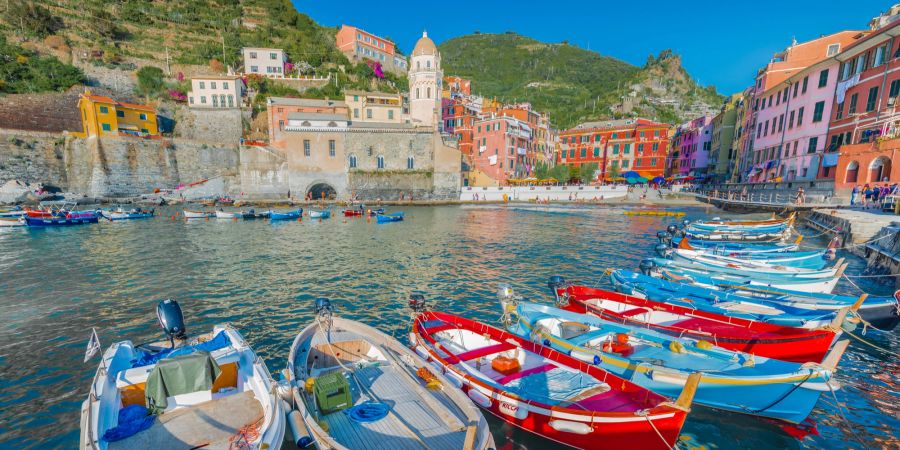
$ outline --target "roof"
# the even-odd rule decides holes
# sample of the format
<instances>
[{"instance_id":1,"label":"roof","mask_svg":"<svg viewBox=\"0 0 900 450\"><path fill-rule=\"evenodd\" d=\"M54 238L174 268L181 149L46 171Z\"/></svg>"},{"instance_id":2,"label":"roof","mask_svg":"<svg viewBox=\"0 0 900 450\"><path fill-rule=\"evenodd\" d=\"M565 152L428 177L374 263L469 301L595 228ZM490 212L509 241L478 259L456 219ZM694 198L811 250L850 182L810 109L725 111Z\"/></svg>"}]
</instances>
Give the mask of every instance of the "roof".
<instances>
[{"instance_id":1,"label":"roof","mask_svg":"<svg viewBox=\"0 0 900 450\"><path fill-rule=\"evenodd\" d=\"M437 55L437 48L433 41L427 36L427 32L423 32L422 36L417 42L411 54L412 56L427 55Z\"/></svg>"},{"instance_id":2,"label":"roof","mask_svg":"<svg viewBox=\"0 0 900 450\"><path fill-rule=\"evenodd\" d=\"M417 127L413 124L407 123L395 123L373 122L351 122L350 126L351 128L360 129L376 128L377 129L413 129Z\"/></svg>"},{"instance_id":3,"label":"roof","mask_svg":"<svg viewBox=\"0 0 900 450\"><path fill-rule=\"evenodd\" d=\"M82 97L93 102L99 103L116 104L117 102L110 97L98 95L94 95L89 93L84 93L86 94L82 94Z\"/></svg>"},{"instance_id":4,"label":"roof","mask_svg":"<svg viewBox=\"0 0 900 450\"><path fill-rule=\"evenodd\" d=\"M343 114L322 113L302 112L298 112L294 113L288 113L288 120L316 120L343 121L347 121L349 120L347 116Z\"/></svg>"},{"instance_id":5,"label":"roof","mask_svg":"<svg viewBox=\"0 0 900 450\"><path fill-rule=\"evenodd\" d=\"M107 96L97 95L87 92L81 95L80 97L96 103L100 103L112 105L120 107L156 113L156 109L152 106L123 102L119 102Z\"/></svg>"},{"instance_id":6,"label":"roof","mask_svg":"<svg viewBox=\"0 0 900 450\"><path fill-rule=\"evenodd\" d=\"M402 96L402 93L391 93L376 91L347 90L344 90L345 96L349 95L372 96L389 97L393 97Z\"/></svg>"},{"instance_id":7,"label":"roof","mask_svg":"<svg viewBox=\"0 0 900 450\"><path fill-rule=\"evenodd\" d=\"M198 75L193 77L192 75L191 80L199 79L206 80L234 80L242 78L236 75Z\"/></svg>"},{"instance_id":8,"label":"roof","mask_svg":"<svg viewBox=\"0 0 900 450\"><path fill-rule=\"evenodd\" d=\"M295 106L324 107L345 107L347 106L345 102L340 100L327 100L321 99L301 98L279 97L268 97L268 104L272 105Z\"/></svg>"},{"instance_id":9,"label":"roof","mask_svg":"<svg viewBox=\"0 0 900 450\"><path fill-rule=\"evenodd\" d=\"M253 47L244 47L243 46L242 51L255 50L259 50L274 51L283 52L284 50L280 48L273 48Z\"/></svg>"},{"instance_id":10,"label":"roof","mask_svg":"<svg viewBox=\"0 0 900 450\"><path fill-rule=\"evenodd\" d=\"M146 111L155 113L156 109L152 107L145 105L136 104L120 102L116 105L121 106L127 108Z\"/></svg>"}]
</instances>

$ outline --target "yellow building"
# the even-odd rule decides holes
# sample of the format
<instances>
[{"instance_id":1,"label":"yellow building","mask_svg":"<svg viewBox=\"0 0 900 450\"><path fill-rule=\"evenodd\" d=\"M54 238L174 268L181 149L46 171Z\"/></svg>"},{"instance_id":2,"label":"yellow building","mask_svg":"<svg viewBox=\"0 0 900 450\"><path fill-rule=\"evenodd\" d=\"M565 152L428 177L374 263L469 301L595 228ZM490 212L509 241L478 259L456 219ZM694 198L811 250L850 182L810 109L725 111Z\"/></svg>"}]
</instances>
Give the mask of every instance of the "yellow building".
<instances>
[{"instance_id":1,"label":"yellow building","mask_svg":"<svg viewBox=\"0 0 900 450\"><path fill-rule=\"evenodd\" d=\"M81 95L79 101L79 106L82 122L82 131L72 134L79 137L100 136L118 136L122 133L138 136L154 136L159 134L157 122L157 116L155 108L149 106L119 102L105 96L93 95L88 91Z\"/></svg>"}]
</instances>

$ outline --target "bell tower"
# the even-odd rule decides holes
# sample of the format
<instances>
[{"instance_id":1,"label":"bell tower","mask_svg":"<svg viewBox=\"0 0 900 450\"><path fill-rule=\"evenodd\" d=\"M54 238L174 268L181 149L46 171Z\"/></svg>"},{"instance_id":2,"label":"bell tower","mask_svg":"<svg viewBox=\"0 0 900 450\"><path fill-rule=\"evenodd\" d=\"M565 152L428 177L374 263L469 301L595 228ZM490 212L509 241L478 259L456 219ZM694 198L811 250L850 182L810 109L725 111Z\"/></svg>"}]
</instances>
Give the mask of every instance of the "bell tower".
<instances>
[{"instance_id":1,"label":"bell tower","mask_svg":"<svg viewBox=\"0 0 900 450\"><path fill-rule=\"evenodd\" d=\"M441 123L438 119L441 103L441 94L443 74L440 67L440 55L434 42L427 35L424 31L422 36L417 42L412 52L408 74L410 103L410 115L413 125L436 127Z\"/></svg>"}]
</instances>

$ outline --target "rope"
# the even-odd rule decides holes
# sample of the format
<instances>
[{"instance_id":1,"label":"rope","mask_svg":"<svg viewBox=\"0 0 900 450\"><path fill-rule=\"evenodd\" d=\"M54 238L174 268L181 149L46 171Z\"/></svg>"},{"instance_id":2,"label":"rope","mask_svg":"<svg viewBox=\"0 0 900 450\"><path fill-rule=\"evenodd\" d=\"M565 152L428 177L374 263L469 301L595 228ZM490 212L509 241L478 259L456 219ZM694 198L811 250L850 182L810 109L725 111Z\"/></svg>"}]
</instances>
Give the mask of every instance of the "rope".
<instances>
[{"instance_id":1,"label":"rope","mask_svg":"<svg viewBox=\"0 0 900 450\"><path fill-rule=\"evenodd\" d=\"M250 442L255 442L260 438L259 427L263 418L262 417L255 422L244 426L239 429L236 434L235 434L229 438L229 449L242 450L249 450L253 448Z\"/></svg>"},{"instance_id":2,"label":"rope","mask_svg":"<svg viewBox=\"0 0 900 450\"><path fill-rule=\"evenodd\" d=\"M644 410L640 410L635 413L637 415L645 418L661 440L664 446L668 449L672 448L665 439L655 426L655 425L649 417L649 410L645 409Z\"/></svg>"},{"instance_id":3,"label":"rope","mask_svg":"<svg viewBox=\"0 0 900 450\"><path fill-rule=\"evenodd\" d=\"M896 358L900 357L900 354L897 353L877 345L866 340L850 332L844 333L855 339L867 345L888 355L892 356Z\"/></svg>"},{"instance_id":4,"label":"rope","mask_svg":"<svg viewBox=\"0 0 900 450\"><path fill-rule=\"evenodd\" d=\"M841 275L844 277L848 279L849 282L849 277L858 278L874 278L889 277L893 277L900 276L900 273L891 273L893 274L873 275ZM854 284L854 286L858 288L859 290L859 287Z\"/></svg>"},{"instance_id":5,"label":"rope","mask_svg":"<svg viewBox=\"0 0 900 450\"><path fill-rule=\"evenodd\" d=\"M863 447L860 448L867 448L868 446L864 444L857 434L852 425L846 417L844 413L840 403L836 396L835 392L830 383L826 382L826 386L827 385L834 399L839 413L847 428L851 433L856 441Z\"/></svg>"},{"instance_id":6,"label":"rope","mask_svg":"<svg viewBox=\"0 0 900 450\"><path fill-rule=\"evenodd\" d=\"M756 410L745 408L746 409L753 414L758 414L763 412L771 408L779 403L792 394L795 390L799 388L807 381L817 372L809 368L810 372L803 380L796 384L788 391L773 402L763 408Z\"/></svg>"}]
</instances>

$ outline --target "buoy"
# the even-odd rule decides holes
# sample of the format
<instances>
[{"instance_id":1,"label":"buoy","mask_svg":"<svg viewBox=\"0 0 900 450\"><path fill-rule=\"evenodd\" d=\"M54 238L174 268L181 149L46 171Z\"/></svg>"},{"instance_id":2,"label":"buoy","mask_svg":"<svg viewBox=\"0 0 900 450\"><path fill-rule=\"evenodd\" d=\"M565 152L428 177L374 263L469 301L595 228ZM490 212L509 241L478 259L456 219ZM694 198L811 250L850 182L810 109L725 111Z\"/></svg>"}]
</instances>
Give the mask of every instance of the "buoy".
<instances>
[{"instance_id":1,"label":"buoy","mask_svg":"<svg viewBox=\"0 0 900 450\"><path fill-rule=\"evenodd\" d=\"M287 414L287 418L288 426L293 437L293 441L297 446L299 448L305 448L311 445L314 441L309 432L303 420L301 413L297 410L290 409L290 407L285 401L284 405L289 412Z\"/></svg>"},{"instance_id":2,"label":"buoy","mask_svg":"<svg viewBox=\"0 0 900 450\"><path fill-rule=\"evenodd\" d=\"M311 393L313 389L315 382L315 378L313 377L309 377L305 382L304 386L307 392Z\"/></svg>"}]
</instances>

